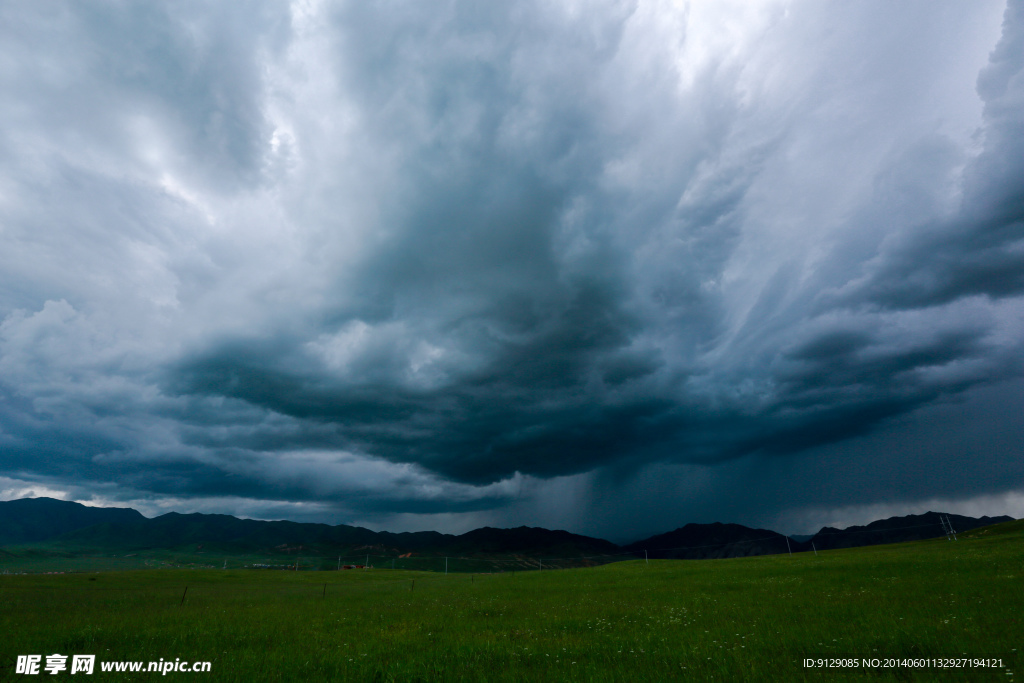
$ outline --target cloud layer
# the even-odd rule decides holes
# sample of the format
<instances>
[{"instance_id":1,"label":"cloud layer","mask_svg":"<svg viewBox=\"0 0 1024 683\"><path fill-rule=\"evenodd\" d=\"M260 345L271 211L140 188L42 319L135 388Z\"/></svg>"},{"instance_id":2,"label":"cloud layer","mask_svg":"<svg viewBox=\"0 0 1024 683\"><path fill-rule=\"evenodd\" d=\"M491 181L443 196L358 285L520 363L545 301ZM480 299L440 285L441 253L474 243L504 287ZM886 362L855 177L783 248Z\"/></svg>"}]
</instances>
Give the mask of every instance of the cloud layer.
<instances>
[{"instance_id":1,"label":"cloud layer","mask_svg":"<svg viewBox=\"0 0 1024 683\"><path fill-rule=\"evenodd\" d=\"M540 499L580 486L579 511L605 505L648 521L642 482L660 472L659 494L713 502L775 477L797 491L812 477L838 481L879 459L870 441L885 433L904 483L860 487L848 501L784 496L735 513L753 521L799 507L924 500L940 485L952 496L996 495L1024 487L1015 459L1021 428L1009 415L999 426L1013 434L995 453L947 452L927 416L947 405L969 451L984 440L965 417L991 393L1019 394L1024 318L1024 2L823 5L809 2L719 3L291 3L253 1L225 6L191 3L130 8L98 3L7 7L0 22L0 321L0 476L111 499L227 501L325 505L337 521L437 514L555 523ZM914 433L937 454L925 466L901 436ZM974 467L999 476L965 477L954 472ZM921 467L949 472L938 482Z\"/></svg>"}]
</instances>

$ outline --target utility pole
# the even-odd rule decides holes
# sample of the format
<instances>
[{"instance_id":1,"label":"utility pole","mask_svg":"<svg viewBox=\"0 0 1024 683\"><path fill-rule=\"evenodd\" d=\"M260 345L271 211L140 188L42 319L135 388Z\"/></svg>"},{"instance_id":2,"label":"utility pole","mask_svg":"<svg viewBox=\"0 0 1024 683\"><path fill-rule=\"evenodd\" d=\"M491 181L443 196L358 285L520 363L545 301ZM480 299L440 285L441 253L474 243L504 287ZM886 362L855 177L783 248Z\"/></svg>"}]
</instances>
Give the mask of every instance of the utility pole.
<instances>
[{"instance_id":1,"label":"utility pole","mask_svg":"<svg viewBox=\"0 0 1024 683\"><path fill-rule=\"evenodd\" d=\"M815 548L813 541L812 543L812 548L814 551L816 557L817 557L816 546Z\"/></svg>"},{"instance_id":2,"label":"utility pole","mask_svg":"<svg viewBox=\"0 0 1024 683\"><path fill-rule=\"evenodd\" d=\"M448 571L448 559L446 556L445 561L445 575L447 575Z\"/></svg>"},{"instance_id":3,"label":"utility pole","mask_svg":"<svg viewBox=\"0 0 1024 683\"><path fill-rule=\"evenodd\" d=\"M787 548L789 552L790 557L792 554L788 536L784 537L786 538Z\"/></svg>"},{"instance_id":4,"label":"utility pole","mask_svg":"<svg viewBox=\"0 0 1024 683\"><path fill-rule=\"evenodd\" d=\"M648 566L649 565L648 552L645 548L645 562Z\"/></svg>"}]
</instances>

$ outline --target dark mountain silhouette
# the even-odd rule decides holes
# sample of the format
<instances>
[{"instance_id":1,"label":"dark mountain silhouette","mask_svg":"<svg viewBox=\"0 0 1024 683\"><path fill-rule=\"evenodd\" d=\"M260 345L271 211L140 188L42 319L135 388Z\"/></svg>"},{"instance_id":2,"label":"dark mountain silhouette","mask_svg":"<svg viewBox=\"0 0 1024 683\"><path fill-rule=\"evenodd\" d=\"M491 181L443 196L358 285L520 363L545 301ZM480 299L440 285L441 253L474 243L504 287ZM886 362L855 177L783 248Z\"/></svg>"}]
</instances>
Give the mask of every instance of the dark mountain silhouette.
<instances>
[{"instance_id":1,"label":"dark mountain silhouette","mask_svg":"<svg viewBox=\"0 0 1024 683\"><path fill-rule=\"evenodd\" d=\"M920 515L909 515L876 521L864 526L853 526L842 530L824 526L810 541L815 549L821 550L905 542L946 536L944 520L948 519L954 531L959 532L1009 521L1014 521L1012 517L1006 516L974 518L960 515L932 512L928 512Z\"/></svg>"},{"instance_id":2,"label":"dark mountain silhouette","mask_svg":"<svg viewBox=\"0 0 1024 683\"><path fill-rule=\"evenodd\" d=\"M522 527L511 529L482 528L458 536L429 531L410 533L376 532L360 527L275 521L242 520L226 515L168 513L159 517L128 525L98 525L61 536L60 541L68 545L83 547L114 547L133 550L203 546L207 551L308 553L315 552L334 553L367 552L374 554L473 555L543 555L568 557L617 552L618 547L610 542L560 531Z\"/></svg>"},{"instance_id":3,"label":"dark mountain silhouette","mask_svg":"<svg viewBox=\"0 0 1024 683\"><path fill-rule=\"evenodd\" d=\"M20 501L0 502L0 519L8 520L13 533L7 533L5 545L40 543L70 549L104 549L122 551L161 549L185 549L209 552L302 554L368 552L372 554L473 555L540 555L571 557L618 552L618 546L607 541L560 531L523 527L512 529L481 528L459 536L430 531L397 533L377 532L354 526L240 519L228 515L169 513L149 520L134 510L90 508L74 503L49 499L28 499ZM53 523L57 511L61 512L67 521L62 525ZM96 515L97 511L112 514Z\"/></svg>"},{"instance_id":4,"label":"dark mountain silhouette","mask_svg":"<svg viewBox=\"0 0 1024 683\"><path fill-rule=\"evenodd\" d=\"M232 516L219 514L181 514L172 512L152 519L144 519L128 524L102 524L65 534L59 539L63 544L82 547L106 547L138 550L160 548L179 548L198 546L230 552L265 551L279 549L285 552L316 547L329 547L374 546L380 544L379 534L364 528L342 525L336 526L279 521L262 521L236 518Z\"/></svg>"},{"instance_id":5,"label":"dark mountain silhouette","mask_svg":"<svg viewBox=\"0 0 1024 683\"><path fill-rule=\"evenodd\" d=\"M376 532L356 526L239 519L230 515L170 513L149 519L128 508L91 508L72 502L41 498L0 502L0 546L40 545L54 552L132 552L148 550L178 550L207 553L250 553L284 555L400 555L547 558L580 558L602 555L643 558L645 553L652 559L698 559L736 557L793 552L830 549L937 538L945 534L938 512L892 518L842 530L825 527L805 543L770 530L754 529L736 524L693 524L620 547L608 541L563 531L526 527L503 529L484 527L457 536L430 531L409 533ZM1010 516L974 518L943 513L958 532L1011 520Z\"/></svg>"},{"instance_id":6,"label":"dark mountain silhouette","mask_svg":"<svg viewBox=\"0 0 1024 683\"><path fill-rule=\"evenodd\" d=\"M453 538L449 550L463 554L476 553L501 555L506 554L521 554L535 556L543 554L548 556L569 557L588 555L612 554L620 552L619 547L611 542L600 539L577 535L566 531L552 530L524 526L512 529L501 529L486 527L474 530Z\"/></svg>"},{"instance_id":7,"label":"dark mountain silhouette","mask_svg":"<svg viewBox=\"0 0 1024 683\"><path fill-rule=\"evenodd\" d=\"M736 557L804 551L806 544L791 540L787 543L786 536L770 530L749 528L741 525L720 523L702 524L690 523L681 528L624 546L622 550L643 556L645 550L649 558L682 559L702 559Z\"/></svg>"},{"instance_id":8,"label":"dark mountain silhouette","mask_svg":"<svg viewBox=\"0 0 1024 683\"><path fill-rule=\"evenodd\" d=\"M146 520L138 511L128 508L102 508L85 506L78 503L43 497L0 502L0 545L24 544L45 541L70 532L102 523L119 524L129 524Z\"/></svg>"}]
</instances>

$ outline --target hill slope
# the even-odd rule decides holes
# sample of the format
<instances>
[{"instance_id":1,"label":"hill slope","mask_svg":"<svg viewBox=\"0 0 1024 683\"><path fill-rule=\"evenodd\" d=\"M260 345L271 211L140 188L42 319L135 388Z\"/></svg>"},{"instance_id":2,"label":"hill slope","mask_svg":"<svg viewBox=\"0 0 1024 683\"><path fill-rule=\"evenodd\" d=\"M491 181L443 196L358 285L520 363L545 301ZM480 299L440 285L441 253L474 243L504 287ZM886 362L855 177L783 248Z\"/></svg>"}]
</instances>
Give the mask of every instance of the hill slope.
<instances>
[{"instance_id":1,"label":"hill slope","mask_svg":"<svg viewBox=\"0 0 1024 683\"><path fill-rule=\"evenodd\" d=\"M853 526L842 530L824 526L810 541L817 550L844 548L914 541L945 536L946 532L942 520L947 518L956 532L959 532L1014 520L1008 516L974 518L960 515L932 512L928 512L920 515L910 515L879 520L863 526Z\"/></svg>"},{"instance_id":2,"label":"hill slope","mask_svg":"<svg viewBox=\"0 0 1024 683\"><path fill-rule=\"evenodd\" d=\"M649 558L678 559L702 559L750 556L794 552L804 549L804 545L790 539L788 546L785 535L765 529L752 529L741 525L717 523L707 524L696 524L690 523L681 528L624 546L622 550L642 555L646 549Z\"/></svg>"},{"instance_id":3,"label":"hill slope","mask_svg":"<svg viewBox=\"0 0 1024 683\"><path fill-rule=\"evenodd\" d=\"M73 531L99 524L131 524L146 520L138 511L128 508L102 508L85 506L78 503L43 497L0 502L0 545L9 545L42 542Z\"/></svg>"}]
</instances>

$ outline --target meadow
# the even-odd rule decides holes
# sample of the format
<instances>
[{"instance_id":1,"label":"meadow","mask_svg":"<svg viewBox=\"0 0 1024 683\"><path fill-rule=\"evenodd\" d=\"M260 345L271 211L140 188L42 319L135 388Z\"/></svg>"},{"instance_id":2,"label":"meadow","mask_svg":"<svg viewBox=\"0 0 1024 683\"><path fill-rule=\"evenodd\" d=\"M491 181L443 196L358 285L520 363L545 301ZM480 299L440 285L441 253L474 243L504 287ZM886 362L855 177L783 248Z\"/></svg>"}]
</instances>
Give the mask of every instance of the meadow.
<instances>
[{"instance_id":1,"label":"meadow","mask_svg":"<svg viewBox=\"0 0 1024 683\"><path fill-rule=\"evenodd\" d=\"M212 662L210 673L169 673L169 678L211 681L818 681L823 680L936 681L1013 681L1024 634L1024 522L1013 522L961 535L958 541L937 540L825 552L720 560L630 561L589 568L480 574L377 569L362 571L285 571L226 569L156 569L40 575L0 575L0 680L36 680L14 672L17 655L95 654L99 661L176 659ZM804 668L804 659L1001 658L1001 667L981 669ZM102 673L97 662L95 679L153 680L157 673Z\"/></svg>"}]
</instances>

